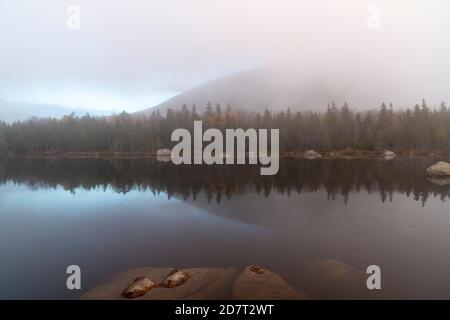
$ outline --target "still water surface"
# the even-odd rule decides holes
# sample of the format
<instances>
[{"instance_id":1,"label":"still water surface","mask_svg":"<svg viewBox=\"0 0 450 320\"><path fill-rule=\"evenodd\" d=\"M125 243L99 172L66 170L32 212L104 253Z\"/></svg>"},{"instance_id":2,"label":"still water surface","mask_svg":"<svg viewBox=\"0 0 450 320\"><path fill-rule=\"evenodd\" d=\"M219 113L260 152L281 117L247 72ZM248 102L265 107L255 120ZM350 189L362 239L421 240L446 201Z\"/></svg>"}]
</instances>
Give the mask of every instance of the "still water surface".
<instances>
[{"instance_id":1,"label":"still water surface","mask_svg":"<svg viewBox=\"0 0 450 320\"><path fill-rule=\"evenodd\" d=\"M285 160L280 163L280 173L272 177L259 177L259 168L251 166L176 166L151 160L16 160L0 161L0 298L77 298L84 292L120 271L141 266L162 267L241 267L256 263L277 272L293 286L314 298L450 298L450 185L438 185L424 177L424 170L439 159L351 160ZM324 259L336 259L364 272L369 264L380 265L382 272L382 288L381 292L351 291L343 282L337 291L328 291L311 276L310 264ZM66 267L73 263L82 268L82 290L74 293L66 289Z\"/></svg>"}]
</instances>

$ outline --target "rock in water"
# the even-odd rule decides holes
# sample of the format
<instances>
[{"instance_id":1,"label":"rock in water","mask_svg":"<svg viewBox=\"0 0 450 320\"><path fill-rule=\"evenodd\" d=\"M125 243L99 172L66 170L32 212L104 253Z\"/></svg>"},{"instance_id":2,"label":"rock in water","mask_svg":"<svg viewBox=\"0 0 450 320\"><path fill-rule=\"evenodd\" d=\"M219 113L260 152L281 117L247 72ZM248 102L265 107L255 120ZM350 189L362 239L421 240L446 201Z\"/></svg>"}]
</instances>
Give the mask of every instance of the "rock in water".
<instances>
[{"instance_id":1,"label":"rock in water","mask_svg":"<svg viewBox=\"0 0 450 320\"><path fill-rule=\"evenodd\" d=\"M363 271L356 269L340 260L332 259L318 261L310 264L305 271L307 276L314 286L309 293L313 296L319 297L321 299L367 299L370 295L370 291L367 289L366 282L368 275Z\"/></svg>"},{"instance_id":2,"label":"rock in water","mask_svg":"<svg viewBox=\"0 0 450 320\"><path fill-rule=\"evenodd\" d=\"M341 261L334 259L325 259L327 260L322 260L311 265L316 275L323 278L329 280L336 280L347 279L359 273L357 270Z\"/></svg>"},{"instance_id":3,"label":"rock in water","mask_svg":"<svg viewBox=\"0 0 450 320\"><path fill-rule=\"evenodd\" d=\"M322 157L321 154L320 154L313 150L309 150L304 153L304 157L307 159L317 159Z\"/></svg>"},{"instance_id":4,"label":"rock in water","mask_svg":"<svg viewBox=\"0 0 450 320\"><path fill-rule=\"evenodd\" d=\"M157 156L167 156L165 157L169 156L170 158L171 154L171 150L169 149L158 149L157 152Z\"/></svg>"},{"instance_id":5,"label":"rock in water","mask_svg":"<svg viewBox=\"0 0 450 320\"><path fill-rule=\"evenodd\" d=\"M171 150L169 149L159 149L157 152L157 161L162 162L170 162L171 160Z\"/></svg>"},{"instance_id":6,"label":"rock in water","mask_svg":"<svg viewBox=\"0 0 450 320\"><path fill-rule=\"evenodd\" d=\"M445 162L438 162L430 167L426 170L426 174L429 176L436 177L442 177L442 178L450 176L450 164Z\"/></svg>"},{"instance_id":7,"label":"rock in water","mask_svg":"<svg viewBox=\"0 0 450 320\"><path fill-rule=\"evenodd\" d=\"M157 157L157 161L162 162L170 162L171 160L171 156L164 156L158 155Z\"/></svg>"},{"instance_id":8,"label":"rock in water","mask_svg":"<svg viewBox=\"0 0 450 320\"><path fill-rule=\"evenodd\" d=\"M275 273L256 265L252 265L245 268L241 274L237 278L234 283L230 299L233 300L301 300L308 299L308 296L302 292L298 291L290 286L282 277Z\"/></svg>"},{"instance_id":9,"label":"rock in water","mask_svg":"<svg viewBox=\"0 0 450 320\"><path fill-rule=\"evenodd\" d=\"M383 154L384 158L387 160L389 160L395 158L397 155L393 152L389 150L385 150Z\"/></svg>"},{"instance_id":10,"label":"rock in water","mask_svg":"<svg viewBox=\"0 0 450 320\"><path fill-rule=\"evenodd\" d=\"M171 288L179 286L183 284L189 277L187 273L182 270L175 268L176 269L172 270L165 280L163 281L162 286L167 288Z\"/></svg>"},{"instance_id":11,"label":"rock in water","mask_svg":"<svg viewBox=\"0 0 450 320\"><path fill-rule=\"evenodd\" d=\"M132 284L131 284L126 288L125 288L121 294L123 297L129 299L133 299L144 295L154 287L155 285L150 279L143 277L137 277Z\"/></svg>"}]
</instances>

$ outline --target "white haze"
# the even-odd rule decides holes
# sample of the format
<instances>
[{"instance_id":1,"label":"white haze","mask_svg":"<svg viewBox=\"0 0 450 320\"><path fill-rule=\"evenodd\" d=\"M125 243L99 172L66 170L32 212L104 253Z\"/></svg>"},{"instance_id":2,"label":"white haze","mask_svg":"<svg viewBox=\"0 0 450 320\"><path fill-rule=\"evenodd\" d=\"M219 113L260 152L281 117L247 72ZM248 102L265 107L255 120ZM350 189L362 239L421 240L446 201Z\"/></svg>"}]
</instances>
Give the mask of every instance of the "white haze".
<instances>
[{"instance_id":1,"label":"white haze","mask_svg":"<svg viewBox=\"0 0 450 320\"><path fill-rule=\"evenodd\" d=\"M399 106L410 106L424 98L434 105L450 100L450 2L435 0L349 0L279 1L251 0L206 0L190 1L172 0L150 1L132 0L77 0L65 1L43 0L17 0L0 2L0 100L68 106L118 111L122 110L135 111L156 105L175 95L219 76L264 67L266 78L276 86L291 88L289 92L295 93L297 87L312 88L322 97L317 103L333 99L340 101L348 100L352 106L362 108L373 107L385 100ZM81 9L81 31L69 31L66 27L66 10L69 5L78 5ZM366 26L369 4L381 7L381 30L372 30ZM270 101L279 104L284 101Z\"/></svg>"}]
</instances>

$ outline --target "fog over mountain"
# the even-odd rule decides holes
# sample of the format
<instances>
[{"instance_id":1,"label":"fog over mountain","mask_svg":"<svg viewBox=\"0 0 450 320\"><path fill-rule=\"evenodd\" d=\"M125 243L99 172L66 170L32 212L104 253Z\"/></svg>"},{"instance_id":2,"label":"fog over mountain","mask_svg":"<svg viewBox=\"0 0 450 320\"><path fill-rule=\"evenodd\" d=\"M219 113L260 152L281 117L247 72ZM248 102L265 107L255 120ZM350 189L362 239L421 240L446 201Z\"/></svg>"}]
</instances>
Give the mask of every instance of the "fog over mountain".
<instances>
[{"instance_id":1,"label":"fog over mountain","mask_svg":"<svg viewBox=\"0 0 450 320\"><path fill-rule=\"evenodd\" d=\"M298 69L290 68L266 68L238 73L217 78L190 89L156 106L142 111L148 114L157 109L164 115L168 109L179 110L185 104L190 110L194 104L199 112L203 112L209 102L213 108L217 103L224 107L229 105L233 108L240 108L251 111L278 110L306 110L321 111L334 102L339 106L347 101L353 109L362 110L377 108L383 103L392 103L399 108L413 107L416 103L420 103L425 98L431 107L439 105L445 98L447 92L436 92L436 87L424 80L419 73L407 82L395 81L396 74L390 74L391 70L383 70L383 66L371 66L372 68L353 70L350 66L330 69L306 66ZM384 80L385 75L389 75L390 81Z\"/></svg>"},{"instance_id":2,"label":"fog over mountain","mask_svg":"<svg viewBox=\"0 0 450 320\"><path fill-rule=\"evenodd\" d=\"M305 109L321 107L330 101L335 100L340 100L338 92L332 92L337 88L329 88L325 83L318 81L314 83L300 78L294 80L288 75L275 74L266 69L259 69L225 76L214 79L178 95L156 106L145 111L146 113L151 112L155 109L159 109L164 115L168 108L175 110L180 109L185 103L190 108L195 104L198 111L202 112L209 102L213 107L217 104L224 106L230 105L234 108L240 108L253 111L261 111L267 108L273 110L289 107L295 109Z\"/></svg>"},{"instance_id":3,"label":"fog over mountain","mask_svg":"<svg viewBox=\"0 0 450 320\"><path fill-rule=\"evenodd\" d=\"M353 108L375 108L384 101L399 107L411 106L425 98L430 105L437 105L442 101L450 102L450 2L439 0L280 0L276 1L246 0L185 1L181 0L95 0L60 1L48 0L0 1L0 100L38 104L71 106L75 109L82 108L134 112L157 106L179 108L184 103L203 107L207 102L236 105L245 108L322 108L333 100L340 106L346 99ZM67 26L77 11L79 15L80 27L73 30Z\"/></svg>"}]
</instances>

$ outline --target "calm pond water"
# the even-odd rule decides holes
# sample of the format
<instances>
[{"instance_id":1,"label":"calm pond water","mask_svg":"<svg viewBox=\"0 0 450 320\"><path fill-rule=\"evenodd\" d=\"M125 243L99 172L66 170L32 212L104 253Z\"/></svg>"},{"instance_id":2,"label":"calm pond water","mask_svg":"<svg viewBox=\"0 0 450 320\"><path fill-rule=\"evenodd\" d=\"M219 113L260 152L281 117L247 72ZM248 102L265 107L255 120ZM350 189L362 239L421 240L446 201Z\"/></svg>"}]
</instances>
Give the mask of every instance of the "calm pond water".
<instances>
[{"instance_id":1,"label":"calm pond water","mask_svg":"<svg viewBox=\"0 0 450 320\"><path fill-rule=\"evenodd\" d=\"M258 166L180 166L149 160L10 160L0 162L0 298L78 298L83 292L103 282L118 272L141 266L164 267L241 267L256 263L277 272L293 286L315 298L450 298L450 185L437 185L425 177L424 170L439 159L422 159L368 160L282 160L278 176L260 177ZM324 259L337 259L363 272L372 264L380 265L382 273L382 290L353 292L344 283L334 292L326 290L322 283L312 280L310 264ZM66 267L73 263L82 268L82 290L75 292L66 290Z\"/></svg>"}]
</instances>

